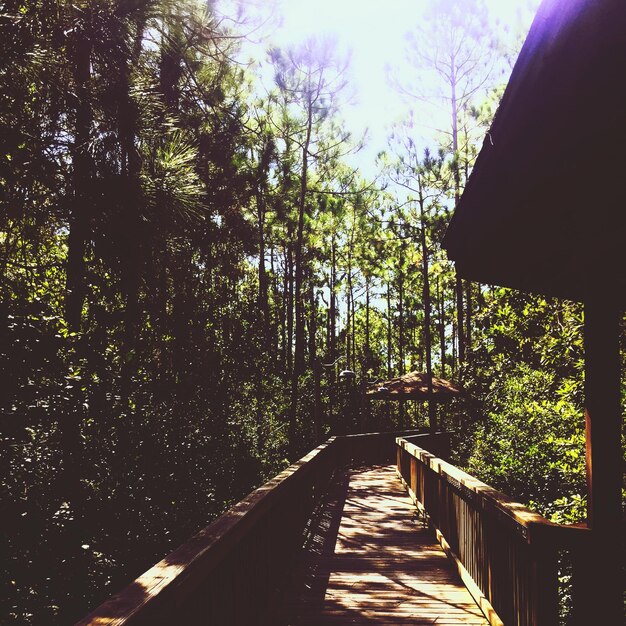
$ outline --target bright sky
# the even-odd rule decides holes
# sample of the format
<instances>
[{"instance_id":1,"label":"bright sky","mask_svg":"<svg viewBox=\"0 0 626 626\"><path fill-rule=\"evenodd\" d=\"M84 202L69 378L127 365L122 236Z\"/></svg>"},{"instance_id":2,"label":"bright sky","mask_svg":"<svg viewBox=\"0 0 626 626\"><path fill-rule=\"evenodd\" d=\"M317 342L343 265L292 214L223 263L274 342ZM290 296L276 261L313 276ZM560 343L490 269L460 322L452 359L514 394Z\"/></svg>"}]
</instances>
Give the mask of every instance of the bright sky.
<instances>
[{"instance_id":1,"label":"bright sky","mask_svg":"<svg viewBox=\"0 0 626 626\"><path fill-rule=\"evenodd\" d=\"M389 84L385 68L402 66L404 57L405 33L419 22L427 0L240 0L252 15L271 14L272 18L265 45L247 46L247 53L260 60L265 60L265 49L269 43L281 46L297 43L314 34L335 34L342 49L351 51L350 89L354 94L353 103L343 109L347 127L357 136L362 135L365 129L369 129L369 144L359 157L359 164L367 175L374 173L373 162L377 153L385 148L390 126L406 109L406 105ZM486 0L496 29L508 29L512 46L519 32L526 33L539 0ZM260 74L270 80L271 74Z\"/></svg>"}]
</instances>

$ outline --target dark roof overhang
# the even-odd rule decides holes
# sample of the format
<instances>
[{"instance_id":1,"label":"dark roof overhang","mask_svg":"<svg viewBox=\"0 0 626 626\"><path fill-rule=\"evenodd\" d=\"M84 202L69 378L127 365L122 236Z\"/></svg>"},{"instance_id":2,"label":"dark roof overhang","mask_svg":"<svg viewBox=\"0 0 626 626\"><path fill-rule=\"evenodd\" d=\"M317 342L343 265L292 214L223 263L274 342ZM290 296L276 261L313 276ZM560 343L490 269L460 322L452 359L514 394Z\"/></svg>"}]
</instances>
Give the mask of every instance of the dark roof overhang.
<instances>
[{"instance_id":1,"label":"dark roof overhang","mask_svg":"<svg viewBox=\"0 0 626 626\"><path fill-rule=\"evenodd\" d=\"M614 287L623 291L626 285L625 246L626 201L623 188L626 177L626 0L547 0L542 3L517 62L499 108L443 242L461 277L484 283L502 285L581 301L587 287L599 273L612 276Z\"/></svg>"}]
</instances>

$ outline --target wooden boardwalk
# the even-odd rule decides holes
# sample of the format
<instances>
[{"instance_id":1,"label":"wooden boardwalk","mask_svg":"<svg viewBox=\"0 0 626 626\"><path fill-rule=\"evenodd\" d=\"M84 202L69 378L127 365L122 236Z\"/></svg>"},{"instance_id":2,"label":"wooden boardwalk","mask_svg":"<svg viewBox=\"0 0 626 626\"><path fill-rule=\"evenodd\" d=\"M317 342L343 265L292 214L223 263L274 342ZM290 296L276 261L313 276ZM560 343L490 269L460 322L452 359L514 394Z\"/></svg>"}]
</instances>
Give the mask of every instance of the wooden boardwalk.
<instances>
[{"instance_id":1,"label":"wooden boardwalk","mask_svg":"<svg viewBox=\"0 0 626 626\"><path fill-rule=\"evenodd\" d=\"M415 517L415 507L401 485L393 466L347 470L336 482L327 500L314 518L309 529L307 545L288 587L267 621L267 626L311 626L360 624L395 625L407 624L418 625L488 625L487 621L460 580L453 566L431 535Z\"/></svg>"}]
</instances>

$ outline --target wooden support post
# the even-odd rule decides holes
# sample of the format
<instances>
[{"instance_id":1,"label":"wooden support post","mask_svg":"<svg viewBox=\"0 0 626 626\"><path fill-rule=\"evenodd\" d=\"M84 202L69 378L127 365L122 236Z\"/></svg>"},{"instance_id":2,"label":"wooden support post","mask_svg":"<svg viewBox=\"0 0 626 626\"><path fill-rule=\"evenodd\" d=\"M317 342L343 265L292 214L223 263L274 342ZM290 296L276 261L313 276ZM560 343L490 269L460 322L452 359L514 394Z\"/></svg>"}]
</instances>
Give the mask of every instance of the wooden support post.
<instances>
[{"instance_id":1,"label":"wooden support post","mask_svg":"<svg viewBox=\"0 0 626 626\"><path fill-rule=\"evenodd\" d=\"M532 591L533 599L533 613L531 623L535 626L551 626L559 623L559 611L557 557L556 551L552 545L543 541L532 547L534 575L534 587Z\"/></svg>"},{"instance_id":2,"label":"wooden support post","mask_svg":"<svg viewBox=\"0 0 626 626\"><path fill-rule=\"evenodd\" d=\"M587 597L584 605L594 604L593 623L614 624L623 623L623 609L621 567L621 490L622 468L621 432L619 331L620 311L618 303L610 298L616 292L613 286L599 285L589 290L585 303L585 395L586 451L588 494L588 524L593 531L593 546L587 552L580 575L585 579L585 584L577 586ZM583 608L579 613L579 623L592 616ZM575 603L584 599L575 597Z\"/></svg>"}]
</instances>

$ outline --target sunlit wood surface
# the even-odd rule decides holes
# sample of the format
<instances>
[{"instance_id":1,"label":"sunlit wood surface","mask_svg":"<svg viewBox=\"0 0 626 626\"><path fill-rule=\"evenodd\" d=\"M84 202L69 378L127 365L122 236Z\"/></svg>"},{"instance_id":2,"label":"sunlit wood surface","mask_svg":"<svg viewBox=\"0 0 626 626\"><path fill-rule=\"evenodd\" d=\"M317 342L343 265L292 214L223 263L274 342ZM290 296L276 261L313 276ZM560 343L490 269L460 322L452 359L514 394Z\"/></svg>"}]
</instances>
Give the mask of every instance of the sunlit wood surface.
<instances>
[{"instance_id":1,"label":"sunlit wood surface","mask_svg":"<svg viewBox=\"0 0 626 626\"><path fill-rule=\"evenodd\" d=\"M484 625L488 623L461 582L452 565L438 545L415 516L415 508L396 475L394 466L350 470L338 480L324 506L313 520L306 548L288 588L279 601L276 609L267 621L267 626L313 626L353 624L416 625L434 624L443 625L461 624Z\"/></svg>"}]
</instances>

